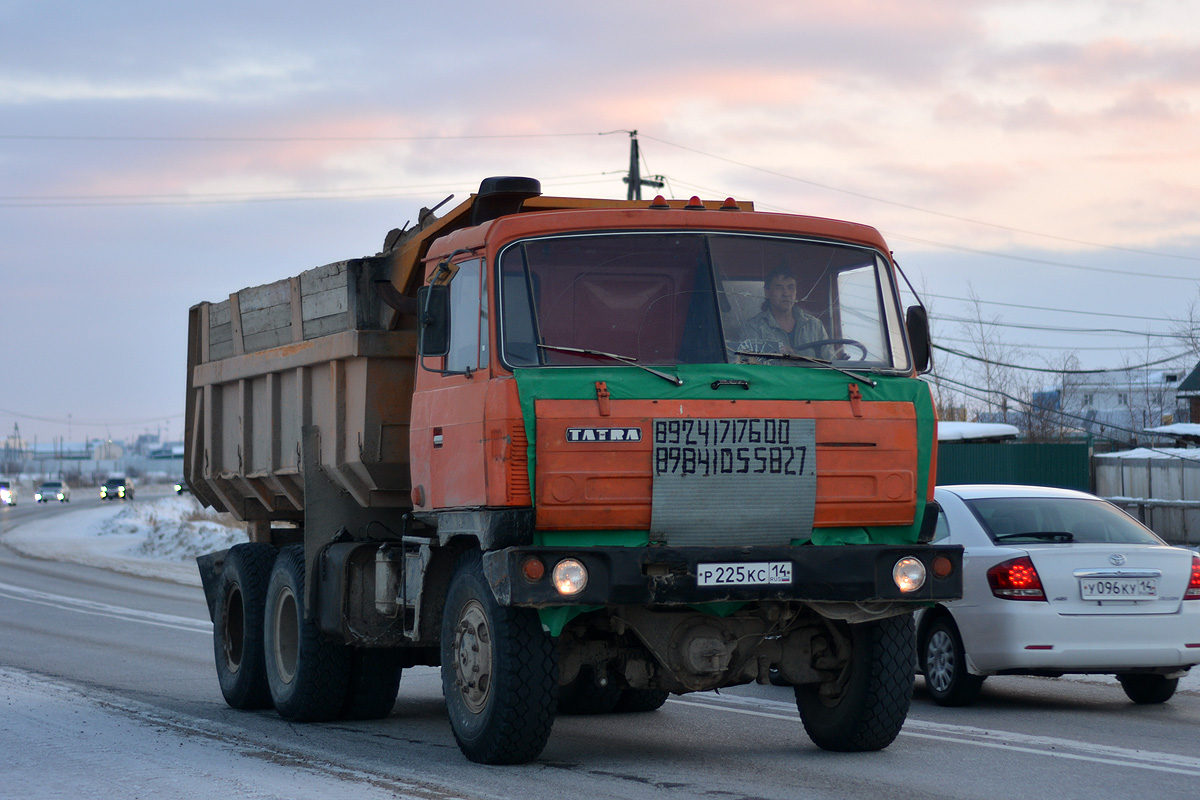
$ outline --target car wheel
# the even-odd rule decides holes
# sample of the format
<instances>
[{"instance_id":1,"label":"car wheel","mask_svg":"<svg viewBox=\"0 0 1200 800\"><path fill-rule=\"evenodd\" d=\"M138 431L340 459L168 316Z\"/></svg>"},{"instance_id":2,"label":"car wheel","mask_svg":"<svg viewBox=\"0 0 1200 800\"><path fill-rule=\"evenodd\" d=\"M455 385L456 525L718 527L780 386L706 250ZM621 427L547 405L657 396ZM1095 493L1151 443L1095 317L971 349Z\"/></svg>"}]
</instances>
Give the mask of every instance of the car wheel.
<instances>
[{"instance_id":1,"label":"car wheel","mask_svg":"<svg viewBox=\"0 0 1200 800\"><path fill-rule=\"evenodd\" d=\"M956 626L950 618L943 617L932 624L927 632L922 649L922 660L927 689L936 703L943 706L968 706L977 699L985 677L970 674L967 669L964 647Z\"/></svg>"},{"instance_id":2,"label":"car wheel","mask_svg":"<svg viewBox=\"0 0 1200 800\"><path fill-rule=\"evenodd\" d=\"M1152 674L1118 674L1117 678L1129 699L1138 704L1158 704L1166 702L1173 696L1178 684L1178 678L1168 678L1162 675Z\"/></svg>"}]
</instances>

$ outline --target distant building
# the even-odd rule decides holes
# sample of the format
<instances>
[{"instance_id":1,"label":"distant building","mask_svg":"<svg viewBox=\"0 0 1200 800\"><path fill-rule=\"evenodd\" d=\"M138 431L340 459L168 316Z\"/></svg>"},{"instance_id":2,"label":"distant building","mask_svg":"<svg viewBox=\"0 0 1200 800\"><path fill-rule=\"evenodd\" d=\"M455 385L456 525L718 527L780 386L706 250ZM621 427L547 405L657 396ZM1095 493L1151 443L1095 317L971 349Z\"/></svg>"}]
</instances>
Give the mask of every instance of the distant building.
<instances>
[{"instance_id":1,"label":"distant building","mask_svg":"<svg viewBox=\"0 0 1200 800\"><path fill-rule=\"evenodd\" d=\"M1083 419L1081 425L1088 433L1138 444L1146 440L1143 433L1146 429L1178 422L1181 410L1178 392L1184 377L1179 370L1142 370L1092 375L1066 375L1063 407L1065 411Z\"/></svg>"},{"instance_id":2,"label":"distant building","mask_svg":"<svg viewBox=\"0 0 1200 800\"><path fill-rule=\"evenodd\" d=\"M1174 422L1181 422L1200 423L1200 362L1184 379L1177 388L1177 396L1180 400L1182 406L1186 407L1188 413L1186 419L1178 418Z\"/></svg>"}]
</instances>

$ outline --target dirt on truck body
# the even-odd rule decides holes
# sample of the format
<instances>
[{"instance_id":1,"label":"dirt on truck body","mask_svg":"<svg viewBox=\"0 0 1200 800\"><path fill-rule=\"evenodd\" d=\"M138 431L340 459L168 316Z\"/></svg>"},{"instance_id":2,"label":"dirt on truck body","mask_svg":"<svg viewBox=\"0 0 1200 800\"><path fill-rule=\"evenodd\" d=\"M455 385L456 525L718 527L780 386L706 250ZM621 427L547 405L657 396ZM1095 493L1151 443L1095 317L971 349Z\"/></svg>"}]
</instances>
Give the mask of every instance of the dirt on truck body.
<instances>
[{"instance_id":1,"label":"dirt on truck body","mask_svg":"<svg viewBox=\"0 0 1200 800\"><path fill-rule=\"evenodd\" d=\"M252 542L198 559L213 620L217 673L225 699L234 708L272 707L292 721L380 718L391 713L404 667L440 664L450 723L464 755L483 763L520 763L538 757L557 715L656 710L670 695L759 681L792 684L805 731L820 748L870 751L890 745L905 720L914 681L914 607L961 596L961 548L932 545L936 418L928 387L918 376L929 364L928 326L922 307L902 310L891 251L874 228L847 222L755 211L751 203L599 200L545 197L532 178L490 178L466 201L439 218L424 209L415 227L389 233L382 253L325 266L191 308L188 354L185 479L199 500L247 522Z\"/></svg>"}]
</instances>

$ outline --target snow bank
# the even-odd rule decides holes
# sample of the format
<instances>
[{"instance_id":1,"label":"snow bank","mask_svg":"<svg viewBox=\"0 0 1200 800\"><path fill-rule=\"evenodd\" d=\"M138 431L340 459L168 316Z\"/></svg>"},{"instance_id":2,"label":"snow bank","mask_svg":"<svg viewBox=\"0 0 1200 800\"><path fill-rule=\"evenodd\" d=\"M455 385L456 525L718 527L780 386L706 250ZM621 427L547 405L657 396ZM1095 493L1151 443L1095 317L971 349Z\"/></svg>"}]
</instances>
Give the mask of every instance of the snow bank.
<instances>
[{"instance_id":1,"label":"snow bank","mask_svg":"<svg viewBox=\"0 0 1200 800\"><path fill-rule=\"evenodd\" d=\"M199 586L199 576L194 560L196 556L230 547L247 539L245 529L236 523L226 524L200 506L192 495L171 495L157 498L112 504L21 524L3 537L4 544L30 557L86 564L125 573Z\"/></svg>"}]
</instances>

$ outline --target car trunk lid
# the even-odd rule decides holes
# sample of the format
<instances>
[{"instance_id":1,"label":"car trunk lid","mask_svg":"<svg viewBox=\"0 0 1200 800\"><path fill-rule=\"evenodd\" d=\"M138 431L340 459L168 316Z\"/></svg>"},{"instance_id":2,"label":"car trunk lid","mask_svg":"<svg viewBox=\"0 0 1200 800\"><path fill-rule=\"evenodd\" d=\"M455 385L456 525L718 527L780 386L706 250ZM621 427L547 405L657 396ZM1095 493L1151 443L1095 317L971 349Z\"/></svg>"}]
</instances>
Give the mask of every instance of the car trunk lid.
<instances>
[{"instance_id":1,"label":"car trunk lid","mask_svg":"<svg viewBox=\"0 0 1200 800\"><path fill-rule=\"evenodd\" d=\"M1178 612L1190 577L1192 554L1186 550L1164 546L1133 544L1102 544L1063 543L1023 545L1038 572L1048 600L1060 614L1081 615L1135 614L1166 614Z\"/></svg>"}]
</instances>

